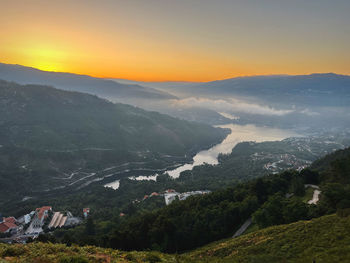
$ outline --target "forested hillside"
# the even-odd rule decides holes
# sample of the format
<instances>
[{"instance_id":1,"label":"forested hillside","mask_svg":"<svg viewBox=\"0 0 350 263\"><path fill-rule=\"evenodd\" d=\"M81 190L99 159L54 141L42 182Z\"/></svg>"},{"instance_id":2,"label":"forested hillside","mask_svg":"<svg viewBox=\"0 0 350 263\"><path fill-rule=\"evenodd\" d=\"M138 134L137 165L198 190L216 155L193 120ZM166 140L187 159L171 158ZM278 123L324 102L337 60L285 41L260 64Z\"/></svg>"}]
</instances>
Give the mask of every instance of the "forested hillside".
<instances>
[{"instance_id":1,"label":"forested hillside","mask_svg":"<svg viewBox=\"0 0 350 263\"><path fill-rule=\"evenodd\" d=\"M134 250L153 249L168 252L177 252L184 251L198 247L213 241L232 236L235 232L248 218L252 217L255 229L276 225L292 223L301 220L307 220L328 214L337 213L342 216L349 215L350 201L349 189L350 168L349 163L350 149L337 151L333 154L315 162L315 166L298 172L293 170L248 181L223 190L216 191L208 195L191 197L184 201L174 202L169 206L156 210L128 217L124 219L116 216L111 220L101 220L102 213L89 218L92 224L95 218L95 235L87 235L84 226L73 230L56 232L56 238L65 242L76 242L80 244L93 244L126 250ZM317 205L307 203L308 197L304 184L318 184L322 193ZM322 168L317 168L316 164L323 164ZM334 161L328 163L330 158Z\"/></svg>"},{"instance_id":2,"label":"forested hillside","mask_svg":"<svg viewBox=\"0 0 350 263\"><path fill-rule=\"evenodd\" d=\"M64 187L68 185L79 186L94 179L101 180L108 174L99 172L111 167L117 167L128 164L145 166L147 168L163 168L188 159L193 154L200 149L206 148L222 140L228 134L225 130L191 122L184 121L154 112L148 112L132 106L112 103L94 96L81 93L64 91L45 86L31 85L20 85L0 80L0 185L2 198L8 198L14 193L19 194L23 197L29 195L34 191L51 190Z\"/></svg>"}]
</instances>

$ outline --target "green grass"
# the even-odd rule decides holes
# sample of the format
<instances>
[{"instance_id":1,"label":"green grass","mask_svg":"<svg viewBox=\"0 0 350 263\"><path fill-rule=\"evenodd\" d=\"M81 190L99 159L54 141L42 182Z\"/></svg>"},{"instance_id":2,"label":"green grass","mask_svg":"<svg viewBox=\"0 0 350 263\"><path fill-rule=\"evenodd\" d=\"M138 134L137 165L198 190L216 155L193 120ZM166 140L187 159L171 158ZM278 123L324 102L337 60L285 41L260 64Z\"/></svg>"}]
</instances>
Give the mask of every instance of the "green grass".
<instances>
[{"instance_id":1,"label":"green grass","mask_svg":"<svg viewBox=\"0 0 350 263\"><path fill-rule=\"evenodd\" d=\"M57 263L112 262L197 262L235 262L246 263L279 262L304 263L316 261L317 263L350 262L350 217L341 218L335 215L330 215L308 221L302 221L291 224L271 227L250 233L234 239L222 240L181 255L171 255L153 251L127 252L90 246L81 247L75 246L69 247L59 244L32 243L25 245L10 245L0 244L0 262Z\"/></svg>"},{"instance_id":2,"label":"green grass","mask_svg":"<svg viewBox=\"0 0 350 263\"><path fill-rule=\"evenodd\" d=\"M246 230L243 234L244 235L254 232L258 231L259 229L259 228L257 224L253 222Z\"/></svg>"},{"instance_id":3,"label":"green grass","mask_svg":"<svg viewBox=\"0 0 350 263\"><path fill-rule=\"evenodd\" d=\"M213 243L192 252L185 254L195 262L242 262L296 262L300 263L316 261L317 263L324 262L350 262L350 217L342 218L335 215L330 215L308 221L302 221L287 225L275 226L245 235L235 239L229 239Z\"/></svg>"},{"instance_id":4,"label":"green grass","mask_svg":"<svg viewBox=\"0 0 350 263\"><path fill-rule=\"evenodd\" d=\"M102 262L176 262L176 256L172 255L163 254L159 252L127 252L90 246L81 247L75 246L68 247L62 244L40 243L32 243L25 245L10 245L0 244L0 263L7 262L30 263L78 263L93 262L93 263Z\"/></svg>"}]
</instances>

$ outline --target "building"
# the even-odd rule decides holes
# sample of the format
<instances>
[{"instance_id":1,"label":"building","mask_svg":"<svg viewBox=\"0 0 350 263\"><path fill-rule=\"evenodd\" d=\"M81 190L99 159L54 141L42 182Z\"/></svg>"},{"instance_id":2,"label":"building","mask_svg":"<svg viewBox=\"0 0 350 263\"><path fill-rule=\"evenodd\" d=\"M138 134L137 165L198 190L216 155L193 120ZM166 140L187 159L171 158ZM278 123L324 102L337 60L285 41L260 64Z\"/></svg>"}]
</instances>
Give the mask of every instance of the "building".
<instances>
[{"instance_id":1,"label":"building","mask_svg":"<svg viewBox=\"0 0 350 263\"><path fill-rule=\"evenodd\" d=\"M6 217L8 218L3 218L3 222L12 223L12 224L16 224L17 220L13 217Z\"/></svg>"},{"instance_id":2,"label":"building","mask_svg":"<svg viewBox=\"0 0 350 263\"><path fill-rule=\"evenodd\" d=\"M65 216L61 213L59 212L55 212L48 226L48 228L56 228L64 226L67 220L67 216Z\"/></svg>"},{"instance_id":3,"label":"building","mask_svg":"<svg viewBox=\"0 0 350 263\"><path fill-rule=\"evenodd\" d=\"M33 221L32 219L31 225L33 229L41 229L43 225L43 222L37 217L39 216L34 216Z\"/></svg>"},{"instance_id":4,"label":"building","mask_svg":"<svg viewBox=\"0 0 350 263\"><path fill-rule=\"evenodd\" d=\"M36 209L37 218L42 222L40 223L43 223L45 219L49 216L49 211L52 211L52 207L50 206L43 206L45 207L37 208Z\"/></svg>"},{"instance_id":5,"label":"building","mask_svg":"<svg viewBox=\"0 0 350 263\"><path fill-rule=\"evenodd\" d=\"M164 194L165 201L166 205L169 205L170 204L178 198L179 193L175 192L172 192Z\"/></svg>"},{"instance_id":6,"label":"building","mask_svg":"<svg viewBox=\"0 0 350 263\"><path fill-rule=\"evenodd\" d=\"M74 217L72 213L68 211L67 212L67 219L65 223L65 226L73 226L77 225L81 223L81 219L77 217Z\"/></svg>"},{"instance_id":7,"label":"building","mask_svg":"<svg viewBox=\"0 0 350 263\"><path fill-rule=\"evenodd\" d=\"M83 214L86 219L87 217L88 216L90 212L90 208L84 208L83 210Z\"/></svg>"},{"instance_id":8,"label":"building","mask_svg":"<svg viewBox=\"0 0 350 263\"><path fill-rule=\"evenodd\" d=\"M23 216L24 218L24 223L26 224L30 223L31 219L31 215L29 214L27 214Z\"/></svg>"},{"instance_id":9,"label":"building","mask_svg":"<svg viewBox=\"0 0 350 263\"><path fill-rule=\"evenodd\" d=\"M12 220L15 218L11 218L6 221L5 222L5 218L0 224L0 233L16 233L18 229L18 226L14 223L16 222Z\"/></svg>"},{"instance_id":10,"label":"building","mask_svg":"<svg viewBox=\"0 0 350 263\"><path fill-rule=\"evenodd\" d=\"M50 210L51 211L52 211L52 207L50 206L43 206L45 207L37 208L36 208L35 212L31 212L30 215L33 214L32 219L30 225L26 231L26 234L38 234L42 232L43 231L42 227L43 227L45 222L43 221L48 218Z\"/></svg>"},{"instance_id":11,"label":"building","mask_svg":"<svg viewBox=\"0 0 350 263\"><path fill-rule=\"evenodd\" d=\"M209 190L205 190L203 191L192 191L183 193L171 192L166 192L164 195L166 205L168 205L172 203L174 201L178 199L179 201L185 200L189 197L195 195L202 195L210 193L210 191Z\"/></svg>"}]
</instances>

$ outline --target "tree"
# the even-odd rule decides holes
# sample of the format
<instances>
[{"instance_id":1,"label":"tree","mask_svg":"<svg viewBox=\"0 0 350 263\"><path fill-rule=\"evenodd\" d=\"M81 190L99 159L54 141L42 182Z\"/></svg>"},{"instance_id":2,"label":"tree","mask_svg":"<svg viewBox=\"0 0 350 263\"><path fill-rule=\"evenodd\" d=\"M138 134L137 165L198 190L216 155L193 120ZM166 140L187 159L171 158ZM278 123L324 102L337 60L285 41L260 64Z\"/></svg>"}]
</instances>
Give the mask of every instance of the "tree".
<instances>
[{"instance_id":1,"label":"tree","mask_svg":"<svg viewBox=\"0 0 350 263\"><path fill-rule=\"evenodd\" d=\"M95 225L93 219L90 217L88 217L85 227L85 234L91 236L95 235Z\"/></svg>"},{"instance_id":2,"label":"tree","mask_svg":"<svg viewBox=\"0 0 350 263\"><path fill-rule=\"evenodd\" d=\"M308 168L306 168L300 172L300 174L304 180L305 183L308 184L316 184L316 186L319 182L319 173L316 171L312 170Z\"/></svg>"},{"instance_id":3,"label":"tree","mask_svg":"<svg viewBox=\"0 0 350 263\"><path fill-rule=\"evenodd\" d=\"M267 227L267 226L283 224L284 222L282 214L283 210L284 203L284 199L280 194L276 194L274 195L268 199L268 201L264 203L264 205L253 214L253 219L256 224L261 228Z\"/></svg>"},{"instance_id":4,"label":"tree","mask_svg":"<svg viewBox=\"0 0 350 263\"><path fill-rule=\"evenodd\" d=\"M290 191L293 193L297 196L302 196L306 193L305 192L304 182L302 178L298 176L293 178L291 184Z\"/></svg>"}]
</instances>

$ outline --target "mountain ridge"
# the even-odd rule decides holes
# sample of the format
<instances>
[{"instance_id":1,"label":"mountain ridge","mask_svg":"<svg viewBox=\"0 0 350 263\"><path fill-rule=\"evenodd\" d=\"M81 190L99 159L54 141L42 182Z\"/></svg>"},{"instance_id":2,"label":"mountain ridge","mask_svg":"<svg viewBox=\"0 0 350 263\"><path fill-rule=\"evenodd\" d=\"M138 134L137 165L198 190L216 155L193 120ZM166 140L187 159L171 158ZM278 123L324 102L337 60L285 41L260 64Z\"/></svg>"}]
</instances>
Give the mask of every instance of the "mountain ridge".
<instances>
[{"instance_id":1,"label":"mountain ridge","mask_svg":"<svg viewBox=\"0 0 350 263\"><path fill-rule=\"evenodd\" d=\"M16 64L10 64L0 63L0 79L16 82L22 84L36 84L54 86L59 89L75 91L87 93L109 99L136 98L161 99L174 99L176 97L168 93L152 88L146 88L139 85L132 85L122 84L115 81L94 77L87 75L62 72L44 71L32 67L28 67Z\"/></svg>"}]
</instances>

